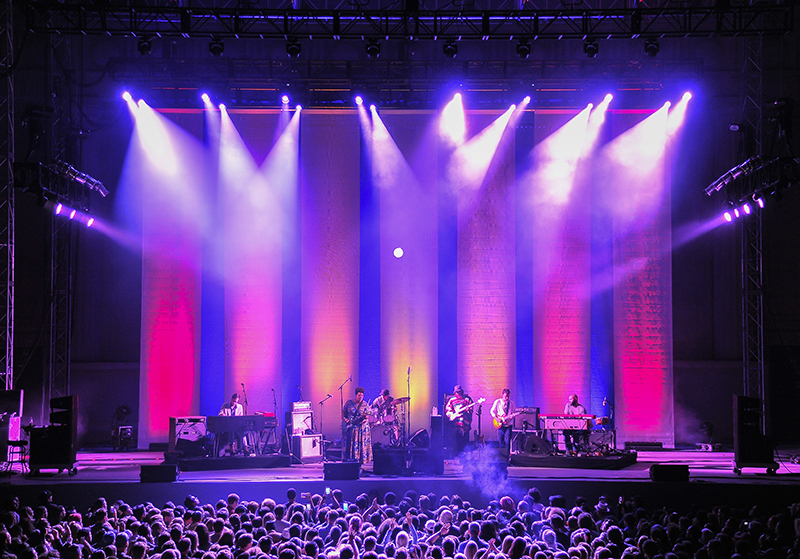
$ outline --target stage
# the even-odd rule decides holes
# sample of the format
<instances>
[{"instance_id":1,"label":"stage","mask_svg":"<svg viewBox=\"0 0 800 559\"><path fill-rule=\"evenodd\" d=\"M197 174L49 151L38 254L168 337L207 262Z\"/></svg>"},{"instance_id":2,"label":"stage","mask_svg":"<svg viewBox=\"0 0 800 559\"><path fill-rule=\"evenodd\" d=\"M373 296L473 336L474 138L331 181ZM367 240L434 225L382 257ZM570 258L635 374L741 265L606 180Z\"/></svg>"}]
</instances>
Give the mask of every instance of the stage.
<instances>
[{"instance_id":1,"label":"stage","mask_svg":"<svg viewBox=\"0 0 800 559\"><path fill-rule=\"evenodd\" d=\"M98 497L135 503L149 501L159 505L169 500L182 502L188 494L196 495L203 502L214 502L234 491L244 499L260 500L266 497L281 499L288 488L320 493L327 487L341 488L346 499L352 500L361 493L394 491L401 494L411 488L424 493L457 494L480 506L503 494L520 495L530 487L537 486L544 497L560 493L571 504L578 495L594 501L603 494L615 500L622 496L640 495L649 506L687 507L693 504L726 504L730 506L749 506L758 502L781 506L800 501L800 465L791 462L797 451L783 450L777 454L779 467L776 475L768 475L765 469L747 468L738 476L733 470L734 453L727 451L661 450L636 452L636 461L618 469L590 469L592 462L578 457L558 457L558 463L542 460L539 466L508 466L507 475L494 459L495 453L482 451L460 460L445 460L443 475L383 476L373 475L371 463L364 468L359 480L324 480L322 462L265 468L263 459L255 459L251 468L243 458L237 461L236 468L180 472L175 482L140 483L141 466L156 466L163 463L163 453L148 451L114 452L79 452L76 475L45 470L35 477L21 475L18 464L0 479L0 496L16 495L31 503L43 489L52 490L57 502L85 509ZM684 465L688 467L689 481L650 481L650 468L655 465ZM573 467L559 467L570 461Z\"/></svg>"}]
</instances>

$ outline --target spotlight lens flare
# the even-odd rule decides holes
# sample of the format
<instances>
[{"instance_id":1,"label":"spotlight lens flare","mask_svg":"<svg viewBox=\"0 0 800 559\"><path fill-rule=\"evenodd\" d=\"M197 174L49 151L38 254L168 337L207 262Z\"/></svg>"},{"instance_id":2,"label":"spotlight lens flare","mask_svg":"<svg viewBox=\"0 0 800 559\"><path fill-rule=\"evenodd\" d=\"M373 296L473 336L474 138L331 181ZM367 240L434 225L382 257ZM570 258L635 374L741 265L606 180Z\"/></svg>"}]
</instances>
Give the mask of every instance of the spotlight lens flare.
<instances>
[{"instance_id":1,"label":"spotlight lens flare","mask_svg":"<svg viewBox=\"0 0 800 559\"><path fill-rule=\"evenodd\" d=\"M284 94L281 98L281 103L284 105L288 105L290 101L290 100L288 95Z\"/></svg>"},{"instance_id":2,"label":"spotlight lens flare","mask_svg":"<svg viewBox=\"0 0 800 559\"><path fill-rule=\"evenodd\" d=\"M529 96L525 96L524 100L523 98L523 103L525 104L529 104L531 101L531 97Z\"/></svg>"},{"instance_id":3,"label":"spotlight lens flare","mask_svg":"<svg viewBox=\"0 0 800 559\"><path fill-rule=\"evenodd\" d=\"M372 104L371 106L370 104L370 111L375 112L377 111L377 109L376 105Z\"/></svg>"},{"instance_id":4,"label":"spotlight lens flare","mask_svg":"<svg viewBox=\"0 0 800 559\"><path fill-rule=\"evenodd\" d=\"M746 203L747 204L744 204L742 208L745 214L749 215L751 212L752 211L750 205Z\"/></svg>"},{"instance_id":5,"label":"spotlight lens flare","mask_svg":"<svg viewBox=\"0 0 800 559\"><path fill-rule=\"evenodd\" d=\"M731 213L727 211L725 212L724 213L724 217L727 222L732 222L733 219Z\"/></svg>"},{"instance_id":6,"label":"spotlight lens flare","mask_svg":"<svg viewBox=\"0 0 800 559\"><path fill-rule=\"evenodd\" d=\"M609 103L613 99L613 95L609 93L604 97L604 102Z\"/></svg>"},{"instance_id":7,"label":"spotlight lens flare","mask_svg":"<svg viewBox=\"0 0 800 559\"><path fill-rule=\"evenodd\" d=\"M222 103L220 103L219 106L219 110L222 111L226 111L226 105Z\"/></svg>"},{"instance_id":8,"label":"spotlight lens flare","mask_svg":"<svg viewBox=\"0 0 800 559\"><path fill-rule=\"evenodd\" d=\"M763 198L760 198L760 197L755 200L759 208L764 208L764 202Z\"/></svg>"},{"instance_id":9,"label":"spotlight lens flare","mask_svg":"<svg viewBox=\"0 0 800 559\"><path fill-rule=\"evenodd\" d=\"M210 103L210 98L208 94L207 93L203 93L201 96L201 100L202 99L204 103Z\"/></svg>"},{"instance_id":10,"label":"spotlight lens flare","mask_svg":"<svg viewBox=\"0 0 800 559\"><path fill-rule=\"evenodd\" d=\"M122 97L125 101L130 102L132 101L132 97L130 93L128 91L124 91L122 95Z\"/></svg>"},{"instance_id":11,"label":"spotlight lens flare","mask_svg":"<svg viewBox=\"0 0 800 559\"><path fill-rule=\"evenodd\" d=\"M356 105L361 106L363 103L363 98L359 95L358 94L355 98L355 101Z\"/></svg>"},{"instance_id":12,"label":"spotlight lens flare","mask_svg":"<svg viewBox=\"0 0 800 559\"><path fill-rule=\"evenodd\" d=\"M74 209L70 212L69 219L72 220L76 215L77 211Z\"/></svg>"},{"instance_id":13,"label":"spotlight lens flare","mask_svg":"<svg viewBox=\"0 0 800 559\"><path fill-rule=\"evenodd\" d=\"M402 248L400 247L398 247L393 250L393 254L395 257L396 258L401 258L404 254L404 252Z\"/></svg>"},{"instance_id":14,"label":"spotlight lens flare","mask_svg":"<svg viewBox=\"0 0 800 559\"><path fill-rule=\"evenodd\" d=\"M686 101L690 100L692 97L692 96L691 92L685 92L683 96L683 100Z\"/></svg>"},{"instance_id":15,"label":"spotlight lens flare","mask_svg":"<svg viewBox=\"0 0 800 559\"><path fill-rule=\"evenodd\" d=\"M95 221L93 217L90 217L87 222L87 228L92 226L94 222Z\"/></svg>"},{"instance_id":16,"label":"spotlight lens flare","mask_svg":"<svg viewBox=\"0 0 800 559\"><path fill-rule=\"evenodd\" d=\"M295 108L297 112L302 110L302 106L298 104L298 106L297 104Z\"/></svg>"},{"instance_id":17,"label":"spotlight lens flare","mask_svg":"<svg viewBox=\"0 0 800 559\"><path fill-rule=\"evenodd\" d=\"M740 214L738 208L736 209L734 209L734 214L736 218L740 217Z\"/></svg>"},{"instance_id":18,"label":"spotlight lens flare","mask_svg":"<svg viewBox=\"0 0 800 559\"><path fill-rule=\"evenodd\" d=\"M58 203L55 208L54 212L56 215L60 215L63 209L63 204L59 203Z\"/></svg>"}]
</instances>

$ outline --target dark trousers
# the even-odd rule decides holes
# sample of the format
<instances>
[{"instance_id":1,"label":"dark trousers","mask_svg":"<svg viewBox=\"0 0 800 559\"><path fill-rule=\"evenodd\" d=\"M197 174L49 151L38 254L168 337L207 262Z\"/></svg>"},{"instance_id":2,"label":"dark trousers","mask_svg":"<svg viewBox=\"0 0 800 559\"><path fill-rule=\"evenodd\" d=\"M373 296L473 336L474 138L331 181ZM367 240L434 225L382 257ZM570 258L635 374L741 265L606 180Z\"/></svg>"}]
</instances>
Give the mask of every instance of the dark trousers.
<instances>
[{"instance_id":1,"label":"dark trousers","mask_svg":"<svg viewBox=\"0 0 800 559\"><path fill-rule=\"evenodd\" d=\"M465 430L458 427L456 427L455 432L455 449L457 455L461 454L464 449L469 441L470 429Z\"/></svg>"},{"instance_id":2,"label":"dark trousers","mask_svg":"<svg viewBox=\"0 0 800 559\"><path fill-rule=\"evenodd\" d=\"M564 430L563 433L566 452L575 453L580 451L581 447L584 443L586 432L581 430Z\"/></svg>"},{"instance_id":3,"label":"dark trousers","mask_svg":"<svg viewBox=\"0 0 800 559\"><path fill-rule=\"evenodd\" d=\"M500 448L508 450L511 441L513 425L508 424L498 429L499 440L499 444Z\"/></svg>"}]
</instances>

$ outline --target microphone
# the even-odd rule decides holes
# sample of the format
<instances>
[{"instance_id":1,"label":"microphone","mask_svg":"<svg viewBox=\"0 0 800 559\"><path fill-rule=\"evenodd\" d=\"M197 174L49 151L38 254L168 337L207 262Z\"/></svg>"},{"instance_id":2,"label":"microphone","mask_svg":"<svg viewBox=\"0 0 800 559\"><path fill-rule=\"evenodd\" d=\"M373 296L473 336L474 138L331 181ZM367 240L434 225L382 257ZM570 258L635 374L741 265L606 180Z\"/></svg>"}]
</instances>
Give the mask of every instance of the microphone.
<instances>
[{"instance_id":1,"label":"microphone","mask_svg":"<svg viewBox=\"0 0 800 559\"><path fill-rule=\"evenodd\" d=\"M244 387L244 383L240 383L242 387Z\"/></svg>"},{"instance_id":2,"label":"microphone","mask_svg":"<svg viewBox=\"0 0 800 559\"><path fill-rule=\"evenodd\" d=\"M605 396L602 403L603 406L606 406L608 402L607 403L607 399Z\"/></svg>"},{"instance_id":3,"label":"microphone","mask_svg":"<svg viewBox=\"0 0 800 559\"><path fill-rule=\"evenodd\" d=\"M271 389L274 394L275 390L274 387L273 389L272 387Z\"/></svg>"},{"instance_id":4,"label":"microphone","mask_svg":"<svg viewBox=\"0 0 800 559\"><path fill-rule=\"evenodd\" d=\"M329 394L325 395L328 397L326 398L330 398L333 396Z\"/></svg>"}]
</instances>

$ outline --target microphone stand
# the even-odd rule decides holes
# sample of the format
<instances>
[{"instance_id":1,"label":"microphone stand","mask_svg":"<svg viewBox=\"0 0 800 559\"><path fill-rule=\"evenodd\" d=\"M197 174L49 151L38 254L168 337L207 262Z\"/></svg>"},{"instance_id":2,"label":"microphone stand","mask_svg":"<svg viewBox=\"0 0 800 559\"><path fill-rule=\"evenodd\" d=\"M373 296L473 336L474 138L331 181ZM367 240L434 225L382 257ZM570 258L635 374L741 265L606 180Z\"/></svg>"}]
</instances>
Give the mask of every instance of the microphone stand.
<instances>
[{"instance_id":1,"label":"microphone stand","mask_svg":"<svg viewBox=\"0 0 800 559\"><path fill-rule=\"evenodd\" d=\"M242 391L243 395L244 407L243 414L247 416L247 412L248 404L247 395L244 383L241 383Z\"/></svg>"},{"instance_id":2,"label":"microphone stand","mask_svg":"<svg viewBox=\"0 0 800 559\"><path fill-rule=\"evenodd\" d=\"M410 440L409 440L411 420L410 387L410 365L407 370L407 397L408 399L405 405L405 415L403 425L404 432L403 435L403 446L406 463L406 467L410 472L412 459L410 449Z\"/></svg>"},{"instance_id":3,"label":"microphone stand","mask_svg":"<svg viewBox=\"0 0 800 559\"><path fill-rule=\"evenodd\" d=\"M333 396L328 393L325 398L319 402L320 408L320 432L322 435L322 453L323 461L325 461L324 426L324 403Z\"/></svg>"},{"instance_id":4,"label":"microphone stand","mask_svg":"<svg viewBox=\"0 0 800 559\"><path fill-rule=\"evenodd\" d=\"M252 447L255 445L250 445L252 441L249 433L244 432L242 435L244 450L246 456L251 451L246 447L250 446ZM244 383L240 383L241 385L243 397L243 415L247 416L248 403L246 389ZM231 411L234 413L235 409Z\"/></svg>"},{"instance_id":5,"label":"microphone stand","mask_svg":"<svg viewBox=\"0 0 800 559\"><path fill-rule=\"evenodd\" d=\"M341 461L344 462L345 460L346 438L345 436L346 430L346 425L344 420L344 416L343 387L353 379L350 375L339 387L338 389L340 393L340 408L342 411L342 423L341 427L342 437L342 444Z\"/></svg>"}]
</instances>

